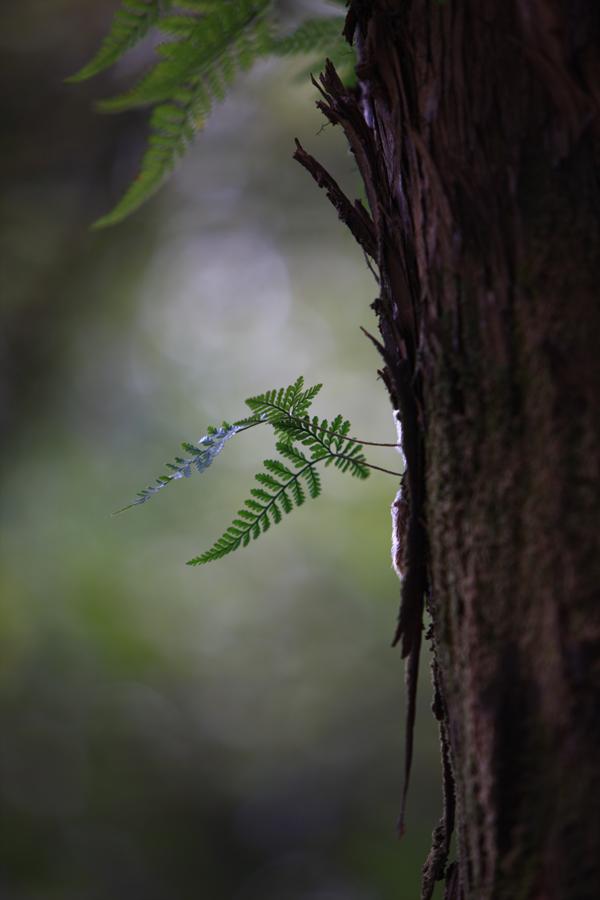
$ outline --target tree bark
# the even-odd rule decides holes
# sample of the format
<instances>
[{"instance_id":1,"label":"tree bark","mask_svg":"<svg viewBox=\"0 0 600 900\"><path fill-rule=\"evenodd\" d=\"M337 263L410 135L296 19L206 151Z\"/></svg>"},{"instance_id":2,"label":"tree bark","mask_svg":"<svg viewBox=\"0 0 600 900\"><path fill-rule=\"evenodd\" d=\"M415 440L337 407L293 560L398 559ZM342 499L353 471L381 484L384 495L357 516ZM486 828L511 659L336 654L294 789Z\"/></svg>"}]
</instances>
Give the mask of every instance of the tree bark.
<instances>
[{"instance_id":1,"label":"tree bark","mask_svg":"<svg viewBox=\"0 0 600 900\"><path fill-rule=\"evenodd\" d=\"M299 146L297 156L329 194L343 220L378 266L380 293L374 304L381 332L382 374L401 422L407 470L395 508L403 577L398 639L407 662L409 688L407 773L424 605L431 615L435 711L441 727L445 806L424 871L422 897L431 898L436 880L445 880L448 900L585 900L600 897L600 470L600 305L598 301L600 230L600 4L585 0L351 0L345 34L359 49L358 90L345 89L329 64L320 81L322 112L344 130L365 184L370 210L346 200L333 179ZM457 861L448 864L450 838L456 820Z\"/></svg>"}]
</instances>

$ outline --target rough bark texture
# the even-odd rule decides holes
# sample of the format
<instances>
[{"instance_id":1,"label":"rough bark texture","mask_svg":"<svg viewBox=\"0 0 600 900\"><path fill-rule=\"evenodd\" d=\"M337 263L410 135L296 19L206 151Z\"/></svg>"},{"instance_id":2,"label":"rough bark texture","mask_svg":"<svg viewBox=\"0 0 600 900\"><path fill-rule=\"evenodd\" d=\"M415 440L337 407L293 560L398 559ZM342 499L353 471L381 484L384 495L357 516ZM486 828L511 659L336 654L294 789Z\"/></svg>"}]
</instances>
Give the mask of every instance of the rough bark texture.
<instances>
[{"instance_id":1,"label":"rough bark texture","mask_svg":"<svg viewBox=\"0 0 600 900\"><path fill-rule=\"evenodd\" d=\"M600 195L598 179L600 116L600 4L586 0L352 0L345 32L359 49L359 91L344 89L330 65L321 79L322 111L344 129L365 183L371 213L348 201L330 176L299 146L297 156L326 190L340 214L379 269L380 295L374 304L381 330L382 374L401 420L407 468L402 502L397 503L404 573L398 635L409 676L409 732L425 602L431 614L434 661L434 710L441 727L445 806L424 871L422 897L430 898L436 880L445 879L448 900L591 900L600 896L600 470L600 307L597 283L600 272ZM448 866L448 848L456 818L457 861Z\"/></svg>"}]
</instances>

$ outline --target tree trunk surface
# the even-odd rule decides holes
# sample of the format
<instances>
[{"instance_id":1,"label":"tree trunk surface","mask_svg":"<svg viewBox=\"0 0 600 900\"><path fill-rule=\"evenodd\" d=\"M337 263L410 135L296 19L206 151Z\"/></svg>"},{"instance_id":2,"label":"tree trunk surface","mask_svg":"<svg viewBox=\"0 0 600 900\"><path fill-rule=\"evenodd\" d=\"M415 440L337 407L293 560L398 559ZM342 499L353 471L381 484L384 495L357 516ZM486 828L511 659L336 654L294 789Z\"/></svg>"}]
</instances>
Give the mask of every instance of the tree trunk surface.
<instances>
[{"instance_id":1,"label":"tree trunk surface","mask_svg":"<svg viewBox=\"0 0 600 900\"><path fill-rule=\"evenodd\" d=\"M436 880L444 880L447 900L589 900L600 897L600 362L600 196L598 178L600 115L600 3L590 0L352 0L345 31L359 51L358 89L345 89L329 64L320 82L322 112L345 131L365 184L370 211L346 198L331 177L299 146L297 156L329 194L339 213L378 268L380 294L373 305L380 323L383 377L401 421L407 470L394 508L403 580L398 634L408 673L408 770L423 608L431 614L435 713L441 724L445 809L423 872L422 898L431 898ZM456 862L448 862L452 831L456 833Z\"/></svg>"}]
</instances>

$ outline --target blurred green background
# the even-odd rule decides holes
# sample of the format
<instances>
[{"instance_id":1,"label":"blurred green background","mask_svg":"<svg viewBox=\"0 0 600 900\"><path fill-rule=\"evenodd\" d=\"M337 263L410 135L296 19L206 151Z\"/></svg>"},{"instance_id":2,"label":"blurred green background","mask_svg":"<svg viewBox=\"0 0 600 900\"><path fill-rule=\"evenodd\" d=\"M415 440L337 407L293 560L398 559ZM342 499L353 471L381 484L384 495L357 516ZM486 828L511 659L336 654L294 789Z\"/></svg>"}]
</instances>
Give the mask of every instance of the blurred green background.
<instances>
[{"instance_id":1,"label":"blurred green background","mask_svg":"<svg viewBox=\"0 0 600 900\"><path fill-rule=\"evenodd\" d=\"M420 870L439 811L437 737L429 710L429 671L425 657L407 835L400 843L394 834L402 780L404 698L401 660L390 648L400 588L389 563L390 504L398 487L393 478L375 473L365 484L328 470L323 496L238 555L198 570L183 564L218 538L248 490L270 438L254 431L231 443L208 475L175 484L144 506L114 519L109 515L160 473L183 439L196 440L210 424L244 415L244 397L292 381L300 374L326 384L315 411L347 414L360 438L395 440L391 409L377 374L378 358L358 327L375 328L369 305L377 291L361 253L304 171L291 158L296 135L354 194L360 191L351 155L314 108L314 90L284 63L265 63L244 79L218 111L168 188L130 221L108 232L91 232L88 225L113 204L136 169L145 134L145 116L102 117L93 111L93 100L117 92L145 62L143 52L89 86L66 86L62 81L88 58L105 32L118 0L21 0L0 10L2 140L0 406L2 477L0 572L0 896L4 900L406 900L417 896ZM370 453L372 461L397 469L402 461L391 450Z\"/></svg>"}]
</instances>

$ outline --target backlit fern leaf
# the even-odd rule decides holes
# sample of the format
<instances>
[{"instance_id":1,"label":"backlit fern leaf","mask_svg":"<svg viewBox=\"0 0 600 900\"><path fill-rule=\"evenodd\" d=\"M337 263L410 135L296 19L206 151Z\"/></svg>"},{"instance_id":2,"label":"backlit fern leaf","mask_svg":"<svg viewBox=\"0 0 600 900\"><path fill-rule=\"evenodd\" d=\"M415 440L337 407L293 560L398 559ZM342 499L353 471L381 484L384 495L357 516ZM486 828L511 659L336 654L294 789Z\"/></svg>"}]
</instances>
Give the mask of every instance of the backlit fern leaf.
<instances>
[{"instance_id":1,"label":"backlit fern leaf","mask_svg":"<svg viewBox=\"0 0 600 900\"><path fill-rule=\"evenodd\" d=\"M172 0L123 0L121 8L116 13L109 33L104 40L94 57L79 71L67 79L68 82L79 82L90 78L116 63L126 52L143 38L158 21L162 11L171 5Z\"/></svg>"}]
</instances>

